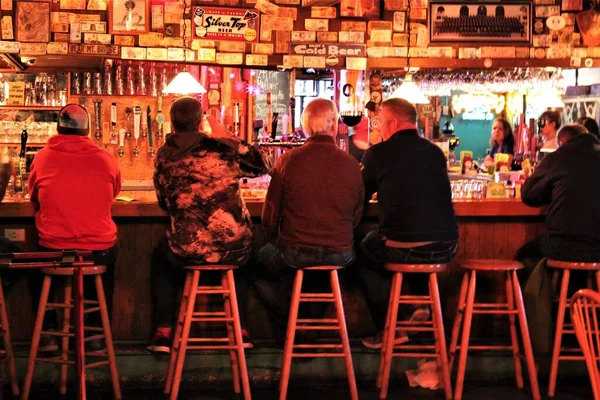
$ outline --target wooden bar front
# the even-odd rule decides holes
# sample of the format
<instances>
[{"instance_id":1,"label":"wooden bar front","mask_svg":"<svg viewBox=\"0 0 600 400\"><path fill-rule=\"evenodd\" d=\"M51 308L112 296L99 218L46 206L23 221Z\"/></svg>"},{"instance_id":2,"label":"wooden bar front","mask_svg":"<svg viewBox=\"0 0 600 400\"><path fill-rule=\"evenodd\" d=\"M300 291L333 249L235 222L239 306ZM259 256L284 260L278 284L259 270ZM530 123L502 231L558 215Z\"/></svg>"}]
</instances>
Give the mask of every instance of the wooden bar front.
<instances>
[{"instance_id":1,"label":"wooden bar front","mask_svg":"<svg viewBox=\"0 0 600 400\"><path fill-rule=\"evenodd\" d=\"M154 247L163 238L169 222L166 213L160 209L155 201L135 201L131 202L115 202L113 206L113 216L118 226L118 257L115 278L115 293L112 320L114 340L144 342L149 339L151 331L150 276L150 259ZM527 207L518 200L474 200L454 202L459 225L459 246L457 255L450 268L440 279L441 296L446 320L450 321L454 316L461 275L457 262L466 258L513 258L520 245L544 232L544 210ZM27 283L21 280L6 294L12 334L15 341L29 341L33 330L34 315ZM342 272L344 300L349 333L351 338L358 338L372 332L373 328L364 300L349 278ZM25 250L34 250L37 239L33 206L28 202L3 202L0 206L0 228L26 228L26 242L20 245ZM252 291L249 300L249 327L254 339L266 339L272 336L265 311ZM264 242L260 220L262 202L247 202L255 223L255 250L259 249ZM372 204L366 209L358 234L363 235L377 226L377 215L376 206ZM483 317L480 322L474 321L478 336L502 334L503 329L499 329ZM479 280L482 291L494 296L502 291L498 281L492 278L486 281L485 277Z\"/></svg>"}]
</instances>

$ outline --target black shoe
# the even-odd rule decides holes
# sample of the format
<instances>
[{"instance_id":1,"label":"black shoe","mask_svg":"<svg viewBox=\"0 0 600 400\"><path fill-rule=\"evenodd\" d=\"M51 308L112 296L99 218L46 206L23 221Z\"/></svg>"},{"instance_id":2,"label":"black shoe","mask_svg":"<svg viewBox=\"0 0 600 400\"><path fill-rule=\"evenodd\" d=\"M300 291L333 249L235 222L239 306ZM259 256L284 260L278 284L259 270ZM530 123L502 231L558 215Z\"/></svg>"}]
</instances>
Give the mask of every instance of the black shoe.
<instances>
[{"instance_id":1,"label":"black shoe","mask_svg":"<svg viewBox=\"0 0 600 400\"><path fill-rule=\"evenodd\" d=\"M157 331L154 336L148 344L147 349L152 352L160 354L170 354L172 346L172 340L161 332Z\"/></svg>"},{"instance_id":2,"label":"black shoe","mask_svg":"<svg viewBox=\"0 0 600 400\"><path fill-rule=\"evenodd\" d=\"M40 337L38 352L43 353L51 353L58 352L59 348L58 344L58 340L56 336L46 335L44 335Z\"/></svg>"},{"instance_id":3,"label":"black shoe","mask_svg":"<svg viewBox=\"0 0 600 400\"><path fill-rule=\"evenodd\" d=\"M95 353L101 353L106 351L106 343L104 339L96 339L91 341L85 342L85 350L86 352Z\"/></svg>"}]
</instances>

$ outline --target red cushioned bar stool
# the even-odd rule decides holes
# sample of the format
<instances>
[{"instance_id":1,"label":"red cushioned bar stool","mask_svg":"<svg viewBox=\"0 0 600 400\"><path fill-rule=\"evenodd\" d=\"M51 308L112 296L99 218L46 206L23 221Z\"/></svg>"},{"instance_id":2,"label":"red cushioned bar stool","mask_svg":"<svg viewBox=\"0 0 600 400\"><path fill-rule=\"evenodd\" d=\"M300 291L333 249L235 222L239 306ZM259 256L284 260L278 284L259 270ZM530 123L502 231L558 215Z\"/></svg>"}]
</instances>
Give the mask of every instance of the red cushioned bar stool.
<instances>
[{"instance_id":1,"label":"red cushioned bar stool","mask_svg":"<svg viewBox=\"0 0 600 400\"><path fill-rule=\"evenodd\" d=\"M452 399L452 391L441 307L437 277L437 273L446 270L447 264L408 264L386 263L383 268L393 273L393 277L383 338L381 355L378 373L377 385L380 389L380 399L385 399L387 395L391 370L392 357L420 358L429 357L435 357L441 370L446 400ZM403 275L412 273L429 274L429 295L401 295ZM398 321L399 304L424 305L430 306L432 310L432 321ZM432 332L435 340L434 345L394 345L395 333L400 330L407 332Z\"/></svg>"},{"instance_id":2,"label":"red cushioned bar stool","mask_svg":"<svg viewBox=\"0 0 600 400\"><path fill-rule=\"evenodd\" d=\"M521 290L516 271L524 268L521 263L510 260L482 260L474 259L461 262L461 266L465 271L461 287L457 312L453 328L450 349L450 364L451 370L457 349L460 349L458 369L455 387L454 400L461 400L462 396L468 350L505 350L512 351L515 369L517 386L523 389L523 378L521 360L522 356L519 347L515 316L518 317L524 349L524 355L529 375L533 399L540 400L540 394L528 327ZM477 314L507 315L509 319L511 341L511 345L487 345L475 346L469 345L472 317ZM505 273L506 302L486 303L475 303L477 271ZM462 335L460 345L458 343L458 338L462 328Z\"/></svg>"},{"instance_id":3,"label":"red cushioned bar stool","mask_svg":"<svg viewBox=\"0 0 600 400\"><path fill-rule=\"evenodd\" d=\"M186 266L187 274L176 326L164 393L170 394L170 400L177 399L180 386L185 358L188 350L228 350L230 356L234 388L235 393L240 393L240 380L245 400L251 400L250 386L245 356L233 271L239 267L235 265L198 265L196 266ZM194 322L226 324L227 336L223 338L203 337L190 337L191 325ZM205 311L196 311L196 302L198 295L222 295L224 302L224 310L215 312ZM221 273L221 285L211 286L199 286L201 272L208 272L216 271Z\"/></svg>"},{"instance_id":4,"label":"red cushioned bar stool","mask_svg":"<svg viewBox=\"0 0 600 400\"><path fill-rule=\"evenodd\" d=\"M591 263L562 261L547 259L547 266L556 270L556 277L558 277L558 273L562 272L562 278L560 281L560 295L558 301L558 313L556 323L548 392L548 396L552 398L555 394L558 371L560 361L585 361L584 356L579 346L574 348L566 348L562 347L562 343L563 335L568 334L575 335L572 323L565 323L566 315L570 305L570 301L568 295L571 271L581 271L595 273L595 278L597 287L600 291L600 263ZM592 282L588 278L587 287L592 289Z\"/></svg>"},{"instance_id":5,"label":"red cushioned bar stool","mask_svg":"<svg viewBox=\"0 0 600 400\"><path fill-rule=\"evenodd\" d=\"M283 357L283 361L280 384L280 400L286 400L291 369L292 359L296 357L307 357L320 358L343 357L345 362L350 391L350 400L358 400L358 395L344 313L339 279L337 271L344 267L338 266L314 266L296 270L295 277ZM298 319L299 306L301 302L334 303L337 319ZM308 331L312 330L339 331L341 344L294 344L295 336L298 330ZM324 271L329 272L332 292L328 293L302 293L303 278L305 271L311 272L316 271ZM332 350L329 352L317 352L321 350Z\"/></svg>"}]
</instances>

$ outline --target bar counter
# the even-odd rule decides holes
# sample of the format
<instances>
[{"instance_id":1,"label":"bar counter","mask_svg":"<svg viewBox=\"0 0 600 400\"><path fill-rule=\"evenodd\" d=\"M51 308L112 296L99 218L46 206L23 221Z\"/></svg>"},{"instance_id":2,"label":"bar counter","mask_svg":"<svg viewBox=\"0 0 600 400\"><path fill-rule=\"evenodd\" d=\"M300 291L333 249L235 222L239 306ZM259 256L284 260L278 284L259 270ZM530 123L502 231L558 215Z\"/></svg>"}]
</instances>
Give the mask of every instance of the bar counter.
<instances>
[{"instance_id":1,"label":"bar counter","mask_svg":"<svg viewBox=\"0 0 600 400\"><path fill-rule=\"evenodd\" d=\"M113 335L116 341L146 342L151 335L150 276L150 260L153 248L163 238L169 223L167 215L158 205L151 191L142 196L138 191L135 201L128 202L116 201L113 206L113 215L118 227L118 258L116 266L114 308L112 318ZM458 263L465 258L513 258L520 245L544 232L544 210L526 206L519 200L467 200L454 202L459 226L459 242L458 253L446 272L439 275L440 289L446 322L451 323L455 313L456 301L462 275ZM33 330L34 315L27 283L24 279L17 283L7 294L8 309L11 320L14 341L29 341ZM349 271L342 274L342 288L348 328L351 338L359 338L372 332L373 328L364 299L353 283L352 276ZM27 201L13 201L5 199L0 206L0 228L25 229L26 241L18 244L23 250L35 250L37 235L33 218L34 212L32 204ZM251 290L249 301L249 327L254 339L267 339L273 336L264 308ZM495 322L484 316L474 320L474 338L492 335L505 335L507 325L502 319L497 327ZM258 250L265 242L260 219L263 202L253 197L246 202L255 223L255 238L254 249ZM377 204L369 204L366 209L361 224L357 230L357 238L377 227ZM482 293L486 293L490 296L504 296L500 289L503 285L499 279L483 277L478 283Z\"/></svg>"}]
</instances>

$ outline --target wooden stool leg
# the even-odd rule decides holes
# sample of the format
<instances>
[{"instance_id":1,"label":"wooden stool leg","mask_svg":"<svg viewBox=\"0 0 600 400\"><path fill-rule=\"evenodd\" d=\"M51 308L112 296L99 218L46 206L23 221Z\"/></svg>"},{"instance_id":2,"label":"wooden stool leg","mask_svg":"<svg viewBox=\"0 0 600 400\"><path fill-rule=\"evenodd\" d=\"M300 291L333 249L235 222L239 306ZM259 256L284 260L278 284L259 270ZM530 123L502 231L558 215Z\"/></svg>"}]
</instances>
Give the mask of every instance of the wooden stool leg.
<instances>
[{"instance_id":1,"label":"wooden stool leg","mask_svg":"<svg viewBox=\"0 0 600 400\"><path fill-rule=\"evenodd\" d=\"M521 290L516 271L512 270L512 282L514 290L513 292L516 305L518 311L519 323L521 330L526 363L528 370L532 392L532 396L534 400L540 400L541 397L537 377L530 337Z\"/></svg>"},{"instance_id":2,"label":"wooden stool leg","mask_svg":"<svg viewBox=\"0 0 600 400\"><path fill-rule=\"evenodd\" d=\"M387 332L388 327L391 326L391 322L388 321L391 316L391 312L392 304L395 300L393 295L391 289L389 297L387 310L386 315L386 319L382 337L382 351L380 356L380 360L378 368L377 384L377 388L381 388L382 382L382 377L383 367L385 355Z\"/></svg>"},{"instance_id":3,"label":"wooden stool leg","mask_svg":"<svg viewBox=\"0 0 600 400\"><path fill-rule=\"evenodd\" d=\"M61 358L66 364L61 365L60 378L60 395L66 395L67 391L68 365L65 361L68 361L69 349L69 338L66 334L70 332L71 316L71 307L63 308L63 323L62 332L66 335L61 338ZM71 306L72 296L72 280L69 276L65 281L64 296L64 304Z\"/></svg>"},{"instance_id":4,"label":"wooden stool leg","mask_svg":"<svg viewBox=\"0 0 600 400\"><path fill-rule=\"evenodd\" d=\"M570 270L564 269L563 274L559 299L558 312L555 332L551 366L550 373L548 393L549 398L555 395L556 384L560 352L562 341L563 329L565 317L569 281L570 279Z\"/></svg>"},{"instance_id":5,"label":"wooden stool leg","mask_svg":"<svg viewBox=\"0 0 600 400\"><path fill-rule=\"evenodd\" d=\"M105 296L102 279L100 275L95 275L95 282L96 290L99 303L103 331L104 331L106 347L114 395L115 399L119 400L122 398L118 371L117 367L112 334Z\"/></svg>"},{"instance_id":6,"label":"wooden stool leg","mask_svg":"<svg viewBox=\"0 0 600 400\"><path fill-rule=\"evenodd\" d=\"M462 396L466 366L470 335L471 324L472 322L476 285L476 271L469 271L470 277L467 294L465 312L460 347L460 351L454 398L457 400L461 400Z\"/></svg>"},{"instance_id":7,"label":"wooden stool leg","mask_svg":"<svg viewBox=\"0 0 600 400\"><path fill-rule=\"evenodd\" d=\"M1 327L4 332L3 338L5 351L6 353L8 365L12 396L19 396L19 388L16 375L15 359L12 347L9 322L7 312L5 299L2 285L2 281L0 278L0 321Z\"/></svg>"},{"instance_id":8,"label":"wooden stool leg","mask_svg":"<svg viewBox=\"0 0 600 400\"><path fill-rule=\"evenodd\" d=\"M357 388L348 336L341 292L337 270L332 270L330 273L330 278L333 296L334 296L336 310L340 333L347 373L350 392L350 400L358 400L358 392Z\"/></svg>"},{"instance_id":9,"label":"wooden stool leg","mask_svg":"<svg viewBox=\"0 0 600 400\"><path fill-rule=\"evenodd\" d=\"M190 293L187 306L182 329L182 334L179 346L178 355L177 357L171 390L170 400L176 400L178 396L179 388L181 381L184 363L186 354L192 319L192 315L194 311L198 284L200 275L200 271L194 270L192 274Z\"/></svg>"},{"instance_id":10,"label":"wooden stool leg","mask_svg":"<svg viewBox=\"0 0 600 400\"><path fill-rule=\"evenodd\" d=\"M381 355L384 359L382 367L382 371L380 371L381 377L380 399L386 399L388 390L391 368L396 330L399 305L399 297L401 293L402 277L402 273L395 273L393 278L390 296L393 296L393 301L389 310L390 315L388 319L389 326L385 329L386 335L382 344L382 353Z\"/></svg>"},{"instance_id":11,"label":"wooden stool leg","mask_svg":"<svg viewBox=\"0 0 600 400\"><path fill-rule=\"evenodd\" d=\"M237 353L242 386L245 400L251 400L250 387L244 348L237 298L233 270L227 270L227 276L232 314L233 314L233 324L235 339L237 347Z\"/></svg>"},{"instance_id":12,"label":"wooden stool leg","mask_svg":"<svg viewBox=\"0 0 600 400\"><path fill-rule=\"evenodd\" d=\"M179 352L179 345L187 304L191 291L192 272L188 271L186 274L185 284L183 289L178 317L173 338L172 346L164 391L165 394L169 394L171 390L175 368L176 359Z\"/></svg>"},{"instance_id":13,"label":"wooden stool leg","mask_svg":"<svg viewBox=\"0 0 600 400\"><path fill-rule=\"evenodd\" d=\"M596 290L599 291L600 291L600 271L598 271L595 273L596 279Z\"/></svg>"},{"instance_id":14,"label":"wooden stool leg","mask_svg":"<svg viewBox=\"0 0 600 400\"><path fill-rule=\"evenodd\" d=\"M509 314L509 320L511 341L516 379L517 388L523 388L523 379L521 362L519 344L516 326L516 319L514 314ZM511 271L506 271L505 283L507 302L509 311L513 311L516 310L511 277Z\"/></svg>"},{"instance_id":15,"label":"wooden stool leg","mask_svg":"<svg viewBox=\"0 0 600 400\"><path fill-rule=\"evenodd\" d=\"M229 287L226 271L221 272L221 280L224 291L230 291L223 294L225 314L226 318L232 318L236 311L232 309L230 298L231 294L231 290ZM240 372L237 354L237 350L232 348L229 352L232 371L232 375L235 393L240 393ZM234 334L233 323L227 322L226 325L228 340L228 344L231 346L236 346L235 336Z\"/></svg>"},{"instance_id":16,"label":"wooden stool leg","mask_svg":"<svg viewBox=\"0 0 600 400\"><path fill-rule=\"evenodd\" d=\"M448 359L441 304L439 293L439 289L436 272L429 275L429 287L432 304L432 320L434 327L434 332L436 347L436 351L439 356L439 365L441 369L446 400L452 400L452 391Z\"/></svg>"},{"instance_id":17,"label":"wooden stool leg","mask_svg":"<svg viewBox=\"0 0 600 400\"><path fill-rule=\"evenodd\" d=\"M33 377L37 354L46 306L47 302L52 278L49 276L45 276L44 279L36 318L30 351L27 370L22 392L22 400L27 400L29 397L30 389Z\"/></svg>"},{"instance_id":18,"label":"wooden stool leg","mask_svg":"<svg viewBox=\"0 0 600 400\"><path fill-rule=\"evenodd\" d=\"M461 285L457 307L456 314L453 325L449 354L449 369L451 374L453 369L453 364L455 357L458 341L459 336L466 305L466 300L468 288L468 283L469 273L465 272Z\"/></svg>"},{"instance_id":19,"label":"wooden stool leg","mask_svg":"<svg viewBox=\"0 0 600 400\"><path fill-rule=\"evenodd\" d=\"M299 310L300 300L303 278L304 271L300 269L296 271L296 273L293 288L286 337L284 349L281 375L280 382L280 391L279 400L286 400L292 361L297 319Z\"/></svg>"}]
</instances>

